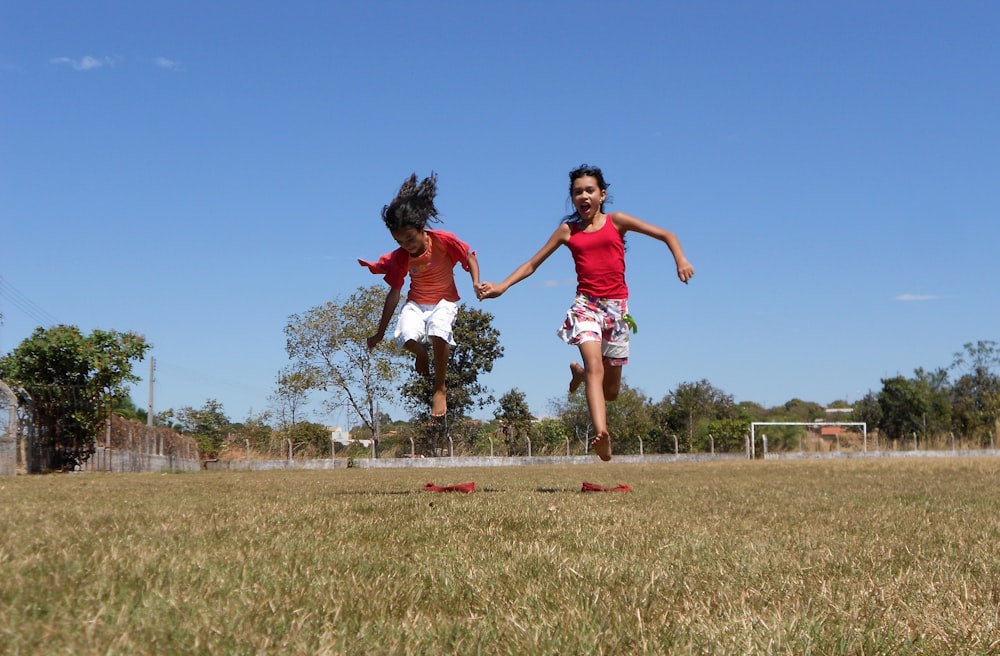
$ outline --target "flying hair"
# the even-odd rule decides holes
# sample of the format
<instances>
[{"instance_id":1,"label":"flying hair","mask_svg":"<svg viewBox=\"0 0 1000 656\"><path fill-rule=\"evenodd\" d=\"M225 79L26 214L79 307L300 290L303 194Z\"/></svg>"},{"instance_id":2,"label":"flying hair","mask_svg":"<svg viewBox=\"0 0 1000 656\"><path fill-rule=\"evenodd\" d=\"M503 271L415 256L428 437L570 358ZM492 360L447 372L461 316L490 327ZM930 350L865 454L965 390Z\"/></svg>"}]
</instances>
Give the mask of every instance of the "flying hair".
<instances>
[{"instance_id":1,"label":"flying hair","mask_svg":"<svg viewBox=\"0 0 1000 656\"><path fill-rule=\"evenodd\" d=\"M382 208L381 216L387 228L394 232L409 227L422 231L428 221L441 222L434 201L437 191L437 175L432 171L431 175L418 182L416 174L412 174L402 185L393 200Z\"/></svg>"}]
</instances>

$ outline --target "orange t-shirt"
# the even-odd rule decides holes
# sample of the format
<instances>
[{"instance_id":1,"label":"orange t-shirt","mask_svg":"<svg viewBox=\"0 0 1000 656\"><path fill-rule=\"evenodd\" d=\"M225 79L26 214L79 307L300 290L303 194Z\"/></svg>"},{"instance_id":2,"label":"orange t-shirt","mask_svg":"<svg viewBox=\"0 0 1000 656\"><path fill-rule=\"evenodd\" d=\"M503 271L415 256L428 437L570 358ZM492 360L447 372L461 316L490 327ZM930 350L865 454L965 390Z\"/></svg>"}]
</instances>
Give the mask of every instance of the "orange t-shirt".
<instances>
[{"instance_id":1,"label":"orange t-shirt","mask_svg":"<svg viewBox=\"0 0 1000 656\"><path fill-rule=\"evenodd\" d=\"M383 255L375 262L358 259L359 264L366 267L374 274L384 274L384 280L394 289L401 289L407 274L411 274L411 287L407 299L423 305L432 305L444 299L456 302L459 298L455 284L453 270L455 264L461 264L466 271L470 271L469 256L474 253L467 244L448 231L428 229L426 231L430 238L428 251L413 259L405 249L399 248Z\"/></svg>"},{"instance_id":2,"label":"orange t-shirt","mask_svg":"<svg viewBox=\"0 0 1000 656\"><path fill-rule=\"evenodd\" d=\"M459 299L453 271L454 264L450 259L443 243L433 233L429 233L428 248L419 256L415 257L411 255L409 259L408 270L411 280L407 300L424 305L435 305L442 299L457 303Z\"/></svg>"}]
</instances>

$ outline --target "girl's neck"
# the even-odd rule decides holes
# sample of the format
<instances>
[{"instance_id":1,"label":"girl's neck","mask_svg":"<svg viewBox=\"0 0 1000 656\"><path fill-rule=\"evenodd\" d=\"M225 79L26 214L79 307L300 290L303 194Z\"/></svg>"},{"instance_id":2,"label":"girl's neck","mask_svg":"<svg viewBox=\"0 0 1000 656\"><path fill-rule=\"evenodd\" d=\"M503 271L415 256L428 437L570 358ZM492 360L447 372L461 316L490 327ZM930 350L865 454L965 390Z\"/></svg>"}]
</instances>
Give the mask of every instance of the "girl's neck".
<instances>
[{"instance_id":1,"label":"girl's neck","mask_svg":"<svg viewBox=\"0 0 1000 656\"><path fill-rule=\"evenodd\" d=\"M599 211L596 214L589 218L580 215L580 220L584 230L597 229L602 228L607 215Z\"/></svg>"}]
</instances>

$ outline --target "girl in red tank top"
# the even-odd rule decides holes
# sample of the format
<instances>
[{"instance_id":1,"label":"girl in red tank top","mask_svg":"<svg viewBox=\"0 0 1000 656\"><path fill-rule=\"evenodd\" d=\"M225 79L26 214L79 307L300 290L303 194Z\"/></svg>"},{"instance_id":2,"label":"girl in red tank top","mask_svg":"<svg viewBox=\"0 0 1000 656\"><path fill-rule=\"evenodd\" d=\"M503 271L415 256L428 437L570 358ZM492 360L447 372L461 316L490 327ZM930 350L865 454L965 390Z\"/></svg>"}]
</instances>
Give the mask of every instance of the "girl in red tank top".
<instances>
[{"instance_id":1,"label":"girl in red tank top","mask_svg":"<svg viewBox=\"0 0 1000 656\"><path fill-rule=\"evenodd\" d=\"M674 233L622 212L604 213L608 185L600 168L583 165L570 171L570 196L576 211L563 221L541 249L500 283L484 282L477 286L477 296L482 299L499 297L512 286L532 274L560 245L566 245L572 253L577 273L577 296L557 334L566 342L579 348L582 363L571 362L570 394L584 384L589 412L595 435L591 445L602 460L611 460L611 437L608 430L606 402L615 400L620 392L622 367L628 360L629 327L636 326L627 311L628 290L625 278L624 235L631 230L664 242L674 258L678 279L686 284L695 273Z\"/></svg>"}]
</instances>

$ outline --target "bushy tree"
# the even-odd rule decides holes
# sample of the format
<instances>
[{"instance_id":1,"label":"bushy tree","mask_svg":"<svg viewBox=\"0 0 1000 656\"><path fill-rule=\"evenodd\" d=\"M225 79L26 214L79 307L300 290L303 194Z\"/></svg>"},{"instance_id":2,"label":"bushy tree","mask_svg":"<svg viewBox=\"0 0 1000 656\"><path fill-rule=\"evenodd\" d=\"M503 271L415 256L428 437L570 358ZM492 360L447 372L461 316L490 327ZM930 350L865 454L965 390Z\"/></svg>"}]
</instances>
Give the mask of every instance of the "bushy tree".
<instances>
[{"instance_id":1,"label":"bushy tree","mask_svg":"<svg viewBox=\"0 0 1000 656\"><path fill-rule=\"evenodd\" d=\"M535 418L531 413L524 394L515 387L502 395L494 412L494 417L502 435L509 455L514 455L520 452L520 447L524 442L525 438L530 438L531 425Z\"/></svg>"},{"instance_id":2,"label":"bushy tree","mask_svg":"<svg viewBox=\"0 0 1000 656\"><path fill-rule=\"evenodd\" d=\"M706 379L696 382L684 382L662 399L659 405L657 416L663 424L664 434L678 434L684 451L706 451L708 446L707 426L699 424L714 419L733 417L734 407L732 396L714 387Z\"/></svg>"},{"instance_id":3,"label":"bushy tree","mask_svg":"<svg viewBox=\"0 0 1000 656\"><path fill-rule=\"evenodd\" d=\"M747 415L742 415L738 417L715 419L709 421L706 425L706 429L710 436L710 448L714 448L715 452L726 452L730 453L744 451L746 444L745 440L750 431L750 425L753 419Z\"/></svg>"},{"instance_id":4,"label":"bushy tree","mask_svg":"<svg viewBox=\"0 0 1000 656\"><path fill-rule=\"evenodd\" d=\"M201 408L183 407L173 412L180 432L192 436L196 441L202 454L208 458L217 458L226 444L227 438L233 430L232 422L226 415L222 404L214 399L208 399Z\"/></svg>"},{"instance_id":5,"label":"bushy tree","mask_svg":"<svg viewBox=\"0 0 1000 656\"><path fill-rule=\"evenodd\" d=\"M917 392L925 400L926 411L921 420L921 433L927 437L938 436L948 433L951 429L952 419L952 409L951 398L952 388L949 383L947 369L940 369L930 372L918 367L914 373L914 381Z\"/></svg>"},{"instance_id":6,"label":"bushy tree","mask_svg":"<svg viewBox=\"0 0 1000 656\"><path fill-rule=\"evenodd\" d=\"M13 351L0 359L0 377L26 392L30 398L39 441L48 455L48 462L34 465L43 471L52 469L71 470L87 461L94 452L96 439L117 398L127 397L127 384L138 381L132 370L133 362L141 361L150 345L137 333L96 330L85 337L76 326L60 325L46 329L39 327Z\"/></svg>"},{"instance_id":7,"label":"bushy tree","mask_svg":"<svg viewBox=\"0 0 1000 656\"><path fill-rule=\"evenodd\" d=\"M961 375L953 386L951 399L953 422L956 428L961 434L980 438L985 442L991 440L997 431L997 425L1000 420L1000 376L996 373L1000 366L1000 349L995 341L987 340L965 344L962 351L955 354L951 369Z\"/></svg>"},{"instance_id":8,"label":"bushy tree","mask_svg":"<svg viewBox=\"0 0 1000 656\"><path fill-rule=\"evenodd\" d=\"M531 424L531 431L533 448L540 454L565 453L567 441L573 442L573 437L563 422L557 419L545 418Z\"/></svg>"},{"instance_id":9,"label":"bushy tree","mask_svg":"<svg viewBox=\"0 0 1000 656\"><path fill-rule=\"evenodd\" d=\"M882 408L879 403L877 394L870 391L853 405L852 421L866 423L869 430L875 430L880 426L882 418Z\"/></svg>"},{"instance_id":10,"label":"bushy tree","mask_svg":"<svg viewBox=\"0 0 1000 656\"><path fill-rule=\"evenodd\" d=\"M922 431L923 419L928 409L928 402L921 394L915 383L902 376L895 377L882 380L883 387L878 396L881 415L879 426L880 431L887 439L896 440L904 438L915 432Z\"/></svg>"}]
</instances>

